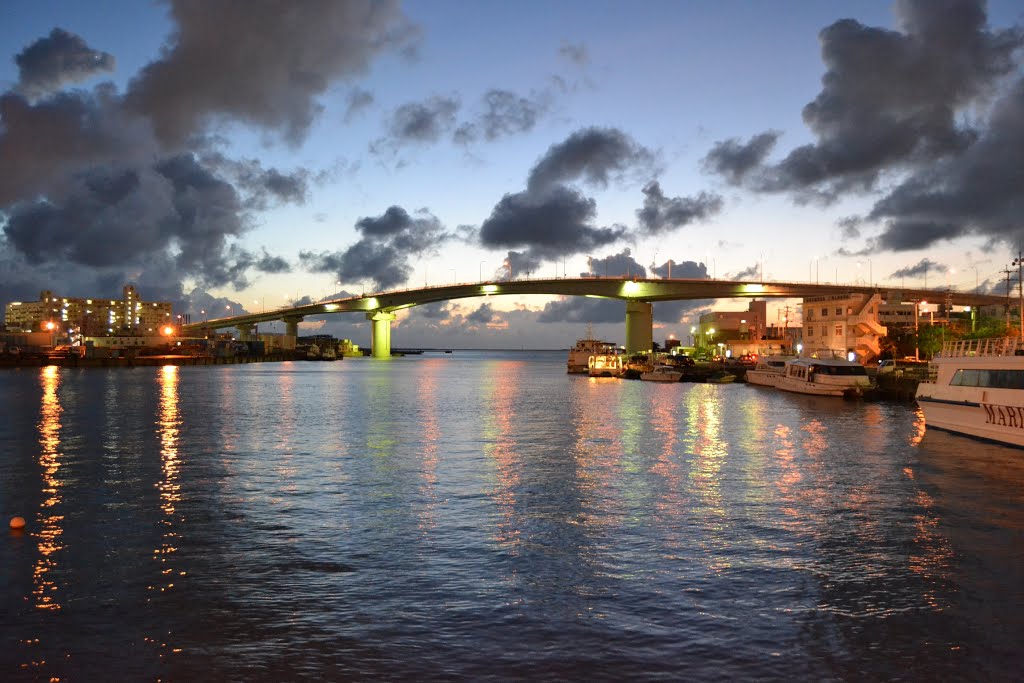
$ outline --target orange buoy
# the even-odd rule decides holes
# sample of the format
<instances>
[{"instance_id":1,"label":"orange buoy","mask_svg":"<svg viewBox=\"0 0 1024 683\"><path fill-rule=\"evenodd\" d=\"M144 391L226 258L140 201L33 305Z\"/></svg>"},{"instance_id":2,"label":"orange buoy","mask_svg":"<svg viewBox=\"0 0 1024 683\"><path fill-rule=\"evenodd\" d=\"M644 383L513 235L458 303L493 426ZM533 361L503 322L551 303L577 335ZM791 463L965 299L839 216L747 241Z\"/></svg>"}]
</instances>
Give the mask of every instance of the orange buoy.
<instances>
[{"instance_id":1,"label":"orange buoy","mask_svg":"<svg viewBox=\"0 0 1024 683\"><path fill-rule=\"evenodd\" d=\"M10 528L13 530L21 530L26 526L26 522L24 518L19 516L16 516L10 519Z\"/></svg>"}]
</instances>

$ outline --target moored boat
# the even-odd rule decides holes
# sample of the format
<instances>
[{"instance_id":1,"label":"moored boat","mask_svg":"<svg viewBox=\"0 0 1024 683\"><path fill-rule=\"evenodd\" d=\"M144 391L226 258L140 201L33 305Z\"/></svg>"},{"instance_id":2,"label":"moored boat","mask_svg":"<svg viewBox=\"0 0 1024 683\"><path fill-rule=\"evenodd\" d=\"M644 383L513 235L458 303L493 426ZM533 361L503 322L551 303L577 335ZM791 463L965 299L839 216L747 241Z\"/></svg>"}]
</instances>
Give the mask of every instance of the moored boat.
<instances>
[{"instance_id":1,"label":"moored boat","mask_svg":"<svg viewBox=\"0 0 1024 683\"><path fill-rule=\"evenodd\" d=\"M718 370L707 377L705 382L717 384L733 383L736 379L736 375L725 370Z\"/></svg>"},{"instance_id":2,"label":"moored boat","mask_svg":"<svg viewBox=\"0 0 1024 683\"><path fill-rule=\"evenodd\" d=\"M569 351L567 363L567 372L571 374L587 374L589 370L589 361L592 356L599 355L609 355L617 353L617 346L612 342L602 341L594 337L592 325L588 325L586 337L578 339L575 344Z\"/></svg>"},{"instance_id":3,"label":"moored boat","mask_svg":"<svg viewBox=\"0 0 1024 683\"><path fill-rule=\"evenodd\" d=\"M781 356L764 356L759 359L754 367L746 371L745 376L747 383L765 386L775 387L779 378L782 377L785 371L785 363L788 358Z\"/></svg>"},{"instance_id":4,"label":"moored boat","mask_svg":"<svg viewBox=\"0 0 1024 683\"><path fill-rule=\"evenodd\" d=\"M592 377L620 377L624 371L623 360L620 354L615 353L611 354L600 354L591 356L588 360L588 375Z\"/></svg>"},{"instance_id":5,"label":"moored boat","mask_svg":"<svg viewBox=\"0 0 1024 683\"><path fill-rule=\"evenodd\" d=\"M775 387L786 391L821 396L860 397L872 384L865 368L859 363L842 359L823 359L808 357L800 357L785 361L784 373L776 379Z\"/></svg>"},{"instance_id":6,"label":"moored boat","mask_svg":"<svg viewBox=\"0 0 1024 683\"><path fill-rule=\"evenodd\" d=\"M655 367L651 371L640 374L640 379L644 381L669 382L680 382L683 375L682 371L671 366L667 365L660 365Z\"/></svg>"},{"instance_id":7,"label":"moored boat","mask_svg":"<svg viewBox=\"0 0 1024 683\"><path fill-rule=\"evenodd\" d=\"M926 427L939 429L1024 448L1024 344L1017 338L947 341L939 355L932 359L929 370L934 372L934 379L917 384L916 400L924 415Z\"/></svg>"}]
</instances>

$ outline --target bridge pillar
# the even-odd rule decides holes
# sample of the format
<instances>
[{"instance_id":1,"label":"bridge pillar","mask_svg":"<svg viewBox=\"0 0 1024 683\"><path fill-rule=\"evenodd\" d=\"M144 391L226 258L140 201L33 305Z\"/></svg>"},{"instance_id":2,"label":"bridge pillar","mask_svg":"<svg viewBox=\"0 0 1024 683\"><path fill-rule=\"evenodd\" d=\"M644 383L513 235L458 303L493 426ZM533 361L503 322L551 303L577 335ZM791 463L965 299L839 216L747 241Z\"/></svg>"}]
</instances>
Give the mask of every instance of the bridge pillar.
<instances>
[{"instance_id":1,"label":"bridge pillar","mask_svg":"<svg viewBox=\"0 0 1024 683\"><path fill-rule=\"evenodd\" d=\"M653 305L647 302L633 301L626 301L626 354L647 353L651 351L653 343Z\"/></svg>"},{"instance_id":2,"label":"bridge pillar","mask_svg":"<svg viewBox=\"0 0 1024 683\"><path fill-rule=\"evenodd\" d=\"M285 316L283 320L285 324L285 333L282 339L282 349L288 351L294 351L296 347L298 334L298 324L303 320L303 316Z\"/></svg>"},{"instance_id":3,"label":"bridge pillar","mask_svg":"<svg viewBox=\"0 0 1024 683\"><path fill-rule=\"evenodd\" d=\"M390 324L396 317L395 313L383 311L367 312L367 319L373 322L372 331L371 346L373 358L391 358Z\"/></svg>"},{"instance_id":4,"label":"bridge pillar","mask_svg":"<svg viewBox=\"0 0 1024 683\"><path fill-rule=\"evenodd\" d=\"M251 324L249 325L241 325L235 326L239 334L239 341L253 341L257 338L255 332L256 326Z\"/></svg>"}]
</instances>

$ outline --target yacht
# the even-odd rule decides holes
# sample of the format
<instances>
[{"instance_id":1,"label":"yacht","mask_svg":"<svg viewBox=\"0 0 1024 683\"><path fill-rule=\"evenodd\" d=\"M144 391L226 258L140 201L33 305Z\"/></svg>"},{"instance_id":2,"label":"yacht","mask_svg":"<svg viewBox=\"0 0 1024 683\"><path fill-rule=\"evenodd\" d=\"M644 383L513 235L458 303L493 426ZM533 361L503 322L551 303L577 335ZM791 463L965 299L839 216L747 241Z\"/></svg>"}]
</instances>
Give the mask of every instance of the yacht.
<instances>
[{"instance_id":1,"label":"yacht","mask_svg":"<svg viewBox=\"0 0 1024 683\"><path fill-rule=\"evenodd\" d=\"M571 374L589 374L589 361L592 356L599 355L612 355L617 354L617 346L612 342L595 339L592 325L587 325L587 336L577 340L575 344L569 351L567 365L567 372Z\"/></svg>"},{"instance_id":2,"label":"yacht","mask_svg":"<svg viewBox=\"0 0 1024 683\"><path fill-rule=\"evenodd\" d=\"M777 385L778 379L782 377L785 371L785 365L787 358L780 356L764 356L759 359L754 367L746 371L745 376L747 383L773 387Z\"/></svg>"},{"instance_id":3,"label":"yacht","mask_svg":"<svg viewBox=\"0 0 1024 683\"><path fill-rule=\"evenodd\" d=\"M786 391L823 396L860 397L872 384L865 367L856 362L842 359L825 359L809 357L801 357L785 361L783 374L776 379L776 387Z\"/></svg>"},{"instance_id":4,"label":"yacht","mask_svg":"<svg viewBox=\"0 0 1024 683\"><path fill-rule=\"evenodd\" d=\"M928 428L935 428L1024 448L1024 344L1018 338L992 339L961 340L944 344L941 353L931 360L929 375L934 378L917 384L916 398Z\"/></svg>"},{"instance_id":5,"label":"yacht","mask_svg":"<svg viewBox=\"0 0 1024 683\"><path fill-rule=\"evenodd\" d=\"M660 365L655 367L649 372L640 373L640 379L644 381L671 382L680 382L683 375L682 371L672 366L666 365Z\"/></svg>"}]
</instances>

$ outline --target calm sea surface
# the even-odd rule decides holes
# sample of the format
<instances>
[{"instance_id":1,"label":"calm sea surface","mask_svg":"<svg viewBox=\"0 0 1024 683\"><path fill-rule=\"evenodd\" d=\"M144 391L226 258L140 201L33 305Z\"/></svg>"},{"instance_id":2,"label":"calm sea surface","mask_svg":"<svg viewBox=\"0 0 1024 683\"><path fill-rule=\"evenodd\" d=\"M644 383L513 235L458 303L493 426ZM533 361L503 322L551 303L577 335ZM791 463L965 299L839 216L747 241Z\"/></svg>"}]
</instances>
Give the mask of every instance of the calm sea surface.
<instances>
[{"instance_id":1,"label":"calm sea surface","mask_svg":"<svg viewBox=\"0 0 1024 683\"><path fill-rule=\"evenodd\" d=\"M796 396L749 385L661 384L566 376L564 353L458 352L391 360L121 369L19 369L0 372L0 679L5 680L707 680L717 679L954 680L1016 679L1024 668L1024 468L1022 452L927 430L914 406ZM13 515L27 518L24 534L6 530Z\"/></svg>"}]
</instances>

